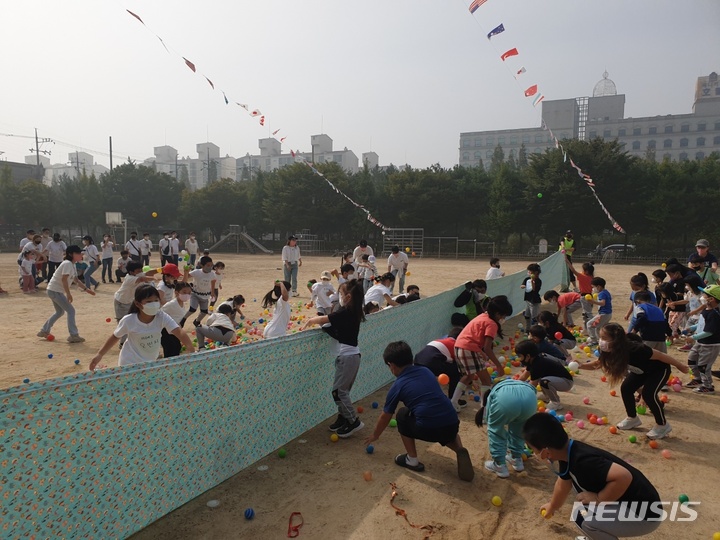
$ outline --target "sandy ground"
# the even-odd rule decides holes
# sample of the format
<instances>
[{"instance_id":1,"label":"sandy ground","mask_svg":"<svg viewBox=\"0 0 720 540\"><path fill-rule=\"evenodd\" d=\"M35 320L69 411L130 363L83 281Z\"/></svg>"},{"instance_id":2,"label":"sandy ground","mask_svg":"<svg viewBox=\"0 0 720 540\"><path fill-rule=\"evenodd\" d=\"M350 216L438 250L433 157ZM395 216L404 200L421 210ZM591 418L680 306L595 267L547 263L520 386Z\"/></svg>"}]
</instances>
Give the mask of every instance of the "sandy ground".
<instances>
[{"instance_id":1,"label":"sandy ground","mask_svg":"<svg viewBox=\"0 0 720 540\"><path fill-rule=\"evenodd\" d=\"M270 455L133 536L136 540L179 539L286 538L289 514L301 511L305 524L300 530L300 539L422 539L427 531L413 528L390 507L391 483L397 484L396 505L405 510L412 524L434 526L432 538L455 539L504 538L572 538L578 533L569 519L569 504L548 521L539 516L539 506L548 501L555 478L542 463L532 458L526 462L526 471L502 480L482 468L483 461L489 458L486 435L472 423L477 406L473 401L461 414L461 435L475 465L476 476L472 484L458 480L453 452L434 444L418 443L419 455L427 470L420 474L396 467L392 458L403 450L400 438L390 427L375 444L375 454L367 455L362 439L370 433L381 410L370 407L373 400L383 404L386 388L358 402L364 409L363 420L367 426L360 436L332 444L326 424L320 425L286 445L287 458ZM665 501L676 501L681 492L700 502L698 521L691 523L665 523L651 538L709 538L720 529L720 515L716 510L718 472L716 459L720 452L720 415L717 396L700 396L686 390L669 394L668 415L674 432L654 450L648 446L643 433L653 424L651 415L644 417L637 444L629 443L626 435L611 435L606 427L595 426L580 430L573 422L567 426L571 436L610 450L638 467L654 482ZM52 332L58 337L52 344L34 336L53 309L44 292L24 296L17 287L15 255L4 254L0 256L0 282L11 294L1 297L0 324L7 330L4 352L0 357L0 385L5 388L22 384L23 379L40 380L81 371L115 327L105 319L113 316L112 296L118 285L101 285L96 297L76 294L77 322L86 343L68 345L65 320L61 319ZM223 297L242 292L247 301L247 315L260 316L259 300L281 274L278 256L232 255L217 257L227 263ZM465 280L484 276L487 263L412 259L407 283L418 284L426 297L448 289ZM585 372L577 378L574 391L562 397L566 407L583 420L588 412L603 413L614 423L625 417L620 398L609 396L610 386L601 382L599 372ZM615 320L621 322L628 305L629 277L640 270L649 274L652 268L598 265L596 274L605 278L614 297ZM338 259L308 257L300 271L301 284L338 265ZM502 265L508 273L525 268L528 262L507 262ZM252 507L256 515L251 522L244 519L244 509ZM506 323L506 334L513 334L517 319ZM490 503L495 494L504 501L499 508ZM671 459L664 459L659 452L667 448L673 453ZM209 500L219 500L220 506L212 509L207 506ZM590 406L582 403L585 395L591 398ZM373 474L370 482L363 479L366 472ZM303 292L301 300L309 300L308 292ZM680 359L684 353L673 351Z\"/></svg>"}]
</instances>

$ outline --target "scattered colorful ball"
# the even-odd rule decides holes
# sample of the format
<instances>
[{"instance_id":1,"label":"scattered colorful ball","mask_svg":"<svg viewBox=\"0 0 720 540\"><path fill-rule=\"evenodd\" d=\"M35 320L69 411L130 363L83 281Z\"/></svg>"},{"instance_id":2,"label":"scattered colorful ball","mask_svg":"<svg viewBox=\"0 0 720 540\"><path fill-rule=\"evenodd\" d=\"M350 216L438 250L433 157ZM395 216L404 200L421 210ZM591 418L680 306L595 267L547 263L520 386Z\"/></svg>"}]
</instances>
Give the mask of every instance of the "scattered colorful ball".
<instances>
[{"instance_id":1,"label":"scattered colorful ball","mask_svg":"<svg viewBox=\"0 0 720 540\"><path fill-rule=\"evenodd\" d=\"M446 374L443 373L438 376L438 380L439 384L443 385L447 385L449 382L449 376Z\"/></svg>"},{"instance_id":2,"label":"scattered colorful ball","mask_svg":"<svg viewBox=\"0 0 720 540\"><path fill-rule=\"evenodd\" d=\"M79 365L80 364L80 360L79 359L75 359L74 362L75 365Z\"/></svg>"},{"instance_id":3,"label":"scattered colorful ball","mask_svg":"<svg viewBox=\"0 0 720 540\"><path fill-rule=\"evenodd\" d=\"M46 356L50 359L52 359L54 355L51 353Z\"/></svg>"},{"instance_id":4,"label":"scattered colorful ball","mask_svg":"<svg viewBox=\"0 0 720 540\"><path fill-rule=\"evenodd\" d=\"M287 453L286 449L282 448L278 451L278 457L281 458L285 458L287 454Z\"/></svg>"},{"instance_id":5,"label":"scattered colorful ball","mask_svg":"<svg viewBox=\"0 0 720 540\"><path fill-rule=\"evenodd\" d=\"M502 499L498 496L497 495L492 497L491 501L494 506L498 507L502 505Z\"/></svg>"},{"instance_id":6,"label":"scattered colorful ball","mask_svg":"<svg viewBox=\"0 0 720 540\"><path fill-rule=\"evenodd\" d=\"M395 428L393 427L397 427L397 420L393 418L389 422L389 426Z\"/></svg>"},{"instance_id":7,"label":"scattered colorful ball","mask_svg":"<svg viewBox=\"0 0 720 540\"><path fill-rule=\"evenodd\" d=\"M372 444L368 444L366 448L366 452L369 454L373 454L374 452L374 447Z\"/></svg>"},{"instance_id":8,"label":"scattered colorful ball","mask_svg":"<svg viewBox=\"0 0 720 540\"><path fill-rule=\"evenodd\" d=\"M251 508L245 509L244 516L246 520L251 520L254 518L255 514L254 510Z\"/></svg>"},{"instance_id":9,"label":"scattered colorful ball","mask_svg":"<svg viewBox=\"0 0 720 540\"><path fill-rule=\"evenodd\" d=\"M339 440L339 436L335 433L334 433L330 435L330 440L333 442L337 442Z\"/></svg>"},{"instance_id":10,"label":"scattered colorful ball","mask_svg":"<svg viewBox=\"0 0 720 540\"><path fill-rule=\"evenodd\" d=\"M635 435L631 435L630 437L629 435L628 441L633 444L637 442L637 437Z\"/></svg>"}]
</instances>

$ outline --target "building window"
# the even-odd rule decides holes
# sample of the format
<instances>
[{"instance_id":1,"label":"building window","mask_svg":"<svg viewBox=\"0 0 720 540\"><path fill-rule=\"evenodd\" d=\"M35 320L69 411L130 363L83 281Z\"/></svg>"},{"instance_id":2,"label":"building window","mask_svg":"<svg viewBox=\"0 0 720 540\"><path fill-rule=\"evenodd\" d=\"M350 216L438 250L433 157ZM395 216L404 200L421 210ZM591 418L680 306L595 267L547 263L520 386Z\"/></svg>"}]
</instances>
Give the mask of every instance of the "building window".
<instances>
[{"instance_id":1,"label":"building window","mask_svg":"<svg viewBox=\"0 0 720 540\"><path fill-rule=\"evenodd\" d=\"M476 138L474 141L474 145L475 147L479 147L482 146L482 139L480 138Z\"/></svg>"},{"instance_id":2,"label":"building window","mask_svg":"<svg viewBox=\"0 0 720 540\"><path fill-rule=\"evenodd\" d=\"M700 151L696 153L695 157L697 160L701 160L704 159L705 155L704 152Z\"/></svg>"},{"instance_id":3,"label":"building window","mask_svg":"<svg viewBox=\"0 0 720 540\"><path fill-rule=\"evenodd\" d=\"M680 147L687 147L688 145L688 139L686 138L682 138L680 141Z\"/></svg>"},{"instance_id":4,"label":"building window","mask_svg":"<svg viewBox=\"0 0 720 540\"><path fill-rule=\"evenodd\" d=\"M689 132L689 124L682 124L681 127L681 132Z\"/></svg>"},{"instance_id":5,"label":"building window","mask_svg":"<svg viewBox=\"0 0 720 540\"><path fill-rule=\"evenodd\" d=\"M486 146L494 146L494 137L487 137L486 142Z\"/></svg>"},{"instance_id":6,"label":"building window","mask_svg":"<svg viewBox=\"0 0 720 540\"><path fill-rule=\"evenodd\" d=\"M697 127L697 131L706 131L706 123L699 123Z\"/></svg>"},{"instance_id":7,"label":"building window","mask_svg":"<svg viewBox=\"0 0 720 540\"><path fill-rule=\"evenodd\" d=\"M618 130L618 137L625 137L626 135L626 129L624 128L622 128Z\"/></svg>"},{"instance_id":8,"label":"building window","mask_svg":"<svg viewBox=\"0 0 720 540\"><path fill-rule=\"evenodd\" d=\"M653 126L651 126L648 131L648 134L653 135L657 134L657 127Z\"/></svg>"},{"instance_id":9,"label":"building window","mask_svg":"<svg viewBox=\"0 0 720 540\"><path fill-rule=\"evenodd\" d=\"M589 139L593 139L597 137L597 131L593 130L592 130L588 132Z\"/></svg>"},{"instance_id":10,"label":"building window","mask_svg":"<svg viewBox=\"0 0 720 540\"><path fill-rule=\"evenodd\" d=\"M649 149L653 149L653 151L656 147L656 141L654 140L649 140L648 143L647 148Z\"/></svg>"},{"instance_id":11,"label":"building window","mask_svg":"<svg viewBox=\"0 0 720 540\"><path fill-rule=\"evenodd\" d=\"M495 153L491 150L487 150L489 151L486 151L486 158L491 159L493 157L493 153Z\"/></svg>"},{"instance_id":12,"label":"building window","mask_svg":"<svg viewBox=\"0 0 720 540\"><path fill-rule=\"evenodd\" d=\"M640 150L641 143L638 141L634 141L632 144L632 150Z\"/></svg>"},{"instance_id":13,"label":"building window","mask_svg":"<svg viewBox=\"0 0 720 540\"><path fill-rule=\"evenodd\" d=\"M523 135L522 138L522 143L529 143L530 141L530 136L528 135Z\"/></svg>"},{"instance_id":14,"label":"building window","mask_svg":"<svg viewBox=\"0 0 720 540\"><path fill-rule=\"evenodd\" d=\"M696 142L696 146L700 147L705 146L706 141L705 137L698 137Z\"/></svg>"},{"instance_id":15,"label":"building window","mask_svg":"<svg viewBox=\"0 0 720 540\"><path fill-rule=\"evenodd\" d=\"M663 147L666 148L672 148L672 140L670 139L665 139L663 143Z\"/></svg>"},{"instance_id":16,"label":"building window","mask_svg":"<svg viewBox=\"0 0 720 540\"><path fill-rule=\"evenodd\" d=\"M498 139L498 145L503 146L505 143L505 137L503 136L499 136Z\"/></svg>"},{"instance_id":17,"label":"building window","mask_svg":"<svg viewBox=\"0 0 720 540\"><path fill-rule=\"evenodd\" d=\"M543 141L543 135L541 134L535 135L535 139L534 137L535 143L542 143Z\"/></svg>"},{"instance_id":18,"label":"building window","mask_svg":"<svg viewBox=\"0 0 720 540\"><path fill-rule=\"evenodd\" d=\"M510 144L513 145L517 145L518 143L518 137L516 136L511 136L510 139Z\"/></svg>"},{"instance_id":19,"label":"building window","mask_svg":"<svg viewBox=\"0 0 720 540\"><path fill-rule=\"evenodd\" d=\"M476 151L474 154L475 159L481 159L482 155L482 152L480 151Z\"/></svg>"},{"instance_id":20,"label":"building window","mask_svg":"<svg viewBox=\"0 0 720 540\"><path fill-rule=\"evenodd\" d=\"M716 145L720 145L720 136L715 136L713 140L713 144Z\"/></svg>"},{"instance_id":21,"label":"building window","mask_svg":"<svg viewBox=\"0 0 720 540\"><path fill-rule=\"evenodd\" d=\"M636 136L641 135L641 128L637 127L639 128L633 128L633 135Z\"/></svg>"},{"instance_id":22,"label":"building window","mask_svg":"<svg viewBox=\"0 0 720 540\"><path fill-rule=\"evenodd\" d=\"M333 161L337 163L342 163L343 159L343 155L341 154L337 154L333 156Z\"/></svg>"},{"instance_id":23,"label":"building window","mask_svg":"<svg viewBox=\"0 0 720 540\"><path fill-rule=\"evenodd\" d=\"M688 155L686 152L682 152L681 154L680 152L679 159L681 161L687 161L688 159Z\"/></svg>"},{"instance_id":24,"label":"building window","mask_svg":"<svg viewBox=\"0 0 720 540\"><path fill-rule=\"evenodd\" d=\"M667 133L673 133L673 131L674 127L671 125L667 125L666 127L665 125L664 132Z\"/></svg>"},{"instance_id":25,"label":"building window","mask_svg":"<svg viewBox=\"0 0 720 540\"><path fill-rule=\"evenodd\" d=\"M463 139L462 146L465 147L469 147L470 145L470 140L468 139Z\"/></svg>"},{"instance_id":26,"label":"building window","mask_svg":"<svg viewBox=\"0 0 720 540\"><path fill-rule=\"evenodd\" d=\"M611 136L611 130L609 129L605 129L603 132L603 137L606 138L610 138Z\"/></svg>"},{"instance_id":27,"label":"building window","mask_svg":"<svg viewBox=\"0 0 720 540\"><path fill-rule=\"evenodd\" d=\"M470 159L470 155L469 152L463 152L462 157L463 160L466 161Z\"/></svg>"}]
</instances>

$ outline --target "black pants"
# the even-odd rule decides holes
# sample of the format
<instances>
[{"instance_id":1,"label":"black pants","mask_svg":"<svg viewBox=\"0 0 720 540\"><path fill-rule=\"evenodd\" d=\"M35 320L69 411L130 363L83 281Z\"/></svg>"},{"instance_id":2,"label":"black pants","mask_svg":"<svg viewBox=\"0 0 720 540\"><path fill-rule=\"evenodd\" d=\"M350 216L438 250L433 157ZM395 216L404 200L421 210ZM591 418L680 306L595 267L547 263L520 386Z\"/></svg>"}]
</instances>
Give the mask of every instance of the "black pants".
<instances>
[{"instance_id":1,"label":"black pants","mask_svg":"<svg viewBox=\"0 0 720 540\"><path fill-rule=\"evenodd\" d=\"M50 261L46 264L48 264L48 272L47 281L49 282L56 269L58 268L61 263L57 263Z\"/></svg>"},{"instance_id":2,"label":"black pants","mask_svg":"<svg viewBox=\"0 0 720 540\"><path fill-rule=\"evenodd\" d=\"M179 339L173 335L169 333L163 328L161 338L161 345L163 349L163 354L165 358L179 356L182 348L182 345Z\"/></svg>"},{"instance_id":3,"label":"black pants","mask_svg":"<svg viewBox=\"0 0 720 540\"><path fill-rule=\"evenodd\" d=\"M119 270L121 269L116 269L115 272L116 278L118 282L121 282L123 278L127 276L127 273L124 273Z\"/></svg>"},{"instance_id":4,"label":"black pants","mask_svg":"<svg viewBox=\"0 0 720 540\"><path fill-rule=\"evenodd\" d=\"M143 255L141 256L143 265L146 266L150 264L150 256L149 254L147 255Z\"/></svg>"},{"instance_id":5,"label":"black pants","mask_svg":"<svg viewBox=\"0 0 720 540\"><path fill-rule=\"evenodd\" d=\"M629 373L621 385L621 394L628 418L637 416L636 410L635 393L640 387L643 387L642 394L643 399L652 413L658 425L665 425L666 421L664 413L664 403L659 400L658 393L669 377L671 370L670 365L660 362L656 362L661 365L656 369L647 373L641 375L633 373Z\"/></svg>"}]
</instances>

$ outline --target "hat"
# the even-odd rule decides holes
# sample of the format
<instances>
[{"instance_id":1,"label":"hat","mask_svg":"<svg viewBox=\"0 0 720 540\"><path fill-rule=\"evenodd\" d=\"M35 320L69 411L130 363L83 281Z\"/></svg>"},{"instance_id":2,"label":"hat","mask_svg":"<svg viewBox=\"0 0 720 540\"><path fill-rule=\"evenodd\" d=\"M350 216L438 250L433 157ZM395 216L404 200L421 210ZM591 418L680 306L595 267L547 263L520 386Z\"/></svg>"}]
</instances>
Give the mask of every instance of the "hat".
<instances>
[{"instance_id":1,"label":"hat","mask_svg":"<svg viewBox=\"0 0 720 540\"><path fill-rule=\"evenodd\" d=\"M720 285L716 285L712 284L714 285L709 285L703 289L703 292L719 301L720 301Z\"/></svg>"},{"instance_id":2,"label":"hat","mask_svg":"<svg viewBox=\"0 0 720 540\"><path fill-rule=\"evenodd\" d=\"M65 249L66 254L81 253L82 253L82 249L79 246L75 245L71 245L66 247L66 251Z\"/></svg>"},{"instance_id":3,"label":"hat","mask_svg":"<svg viewBox=\"0 0 720 540\"><path fill-rule=\"evenodd\" d=\"M709 248L710 243L709 242L707 239L699 239L696 243L696 247L702 247Z\"/></svg>"},{"instance_id":4,"label":"hat","mask_svg":"<svg viewBox=\"0 0 720 540\"><path fill-rule=\"evenodd\" d=\"M177 266L177 265L170 263L166 263L162 268L162 273L177 278L181 277L182 274L180 272Z\"/></svg>"},{"instance_id":5,"label":"hat","mask_svg":"<svg viewBox=\"0 0 720 540\"><path fill-rule=\"evenodd\" d=\"M372 264L376 262L376 257L374 255L370 255L369 257L368 255L368 262Z\"/></svg>"},{"instance_id":6,"label":"hat","mask_svg":"<svg viewBox=\"0 0 720 540\"><path fill-rule=\"evenodd\" d=\"M331 279L331 275L329 271L322 271L321 274L320 279L323 280L330 281Z\"/></svg>"},{"instance_id":7,"label":"hat","mask_svg":"<svg viewBox=\"0 0 720 540\"><path fill-rule=\"evenodd\" d=\"M291 235L288 237L288 241L292 240L296 240L298 239L295 235Z\"/></svg>"}]
</instances>

